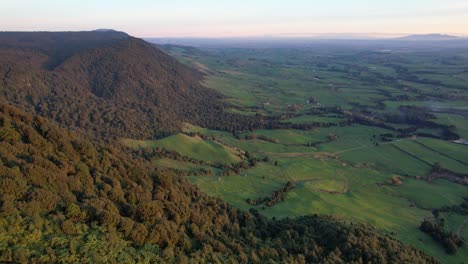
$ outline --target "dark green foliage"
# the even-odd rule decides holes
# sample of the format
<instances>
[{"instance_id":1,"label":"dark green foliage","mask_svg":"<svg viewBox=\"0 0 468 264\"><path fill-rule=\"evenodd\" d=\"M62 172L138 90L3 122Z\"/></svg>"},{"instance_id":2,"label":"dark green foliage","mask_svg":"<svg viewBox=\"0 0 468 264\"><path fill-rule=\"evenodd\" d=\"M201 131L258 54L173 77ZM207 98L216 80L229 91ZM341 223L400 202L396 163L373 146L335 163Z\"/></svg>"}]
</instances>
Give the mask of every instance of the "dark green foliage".
<instances>
[{"instance_id":1,"label":"dark green foliage","mask_svg":"<svg viewBox=\"0 0 468 264\"><path fill-rule=\"evenodd\" d=\"M246 140L254 140L256 139L265 141L273 143L277 143L280 141L277 139L271 138L264 135L259 135L251 134L249 135L245 135L244 138Z\"/></svg>"},{"instance_id":2,"label":"dark green foliage","mask_svg":"<svg viewBox=\"0 0 468 264\"><path fill-rule=\"evenodd\" d=\"M276 204L285 200L288 191L289 191L295 188L295 185L291 182L287 182L287 184L282 188L276 191L272 192L271 196L267 197L264 197L253 200L249 198L248 200L247 198L247 203L251 205L259 205L264 204L269 207L273 206Z\"/></svg>"},{"instance_id":3,"label":"dark green foliage","mask_svg":"<svg viewBox=\"0 0 468 264\"><path fill-rule=\"evenodd\" d=\"M0 35L0 49L14 49L29 50L40 53L46 54L48 58L43 65L47 69L53 69L65 60L77 53L90 48L100 47L108 45L129 37L126 33L115 31L96 32L91 31L89 32L2 32Z\"/></svg>"},{"instance_id":4,"label":"dark green foliage","mask_svg":"<svg viewBox=\"0 0 468 264\"><path fill-rule=\"evenodd\" d=\"M457 213L461 215L468 215L468 197L464 197L464 201L460 204L458 205L449 206L445 206L439 209L435 209L434 211L441 212L450 212ZM436 217L434 213L434 217L438 218Z\"/></svg>"},{"instance_id":5,"label":"dark green foliage","mask_svg":"<svg viewBox=\"0 0 468 264\"><path fill-rule=\"evenodd\" d=\"M448 254L455 254L458 248L464 244L463 240L454 233L453 232L445 231L442 225L439 223L426 219L421 223L420 230L429 234L433 239L441 244L445 249Z\"/></svg>"}]
</instances>

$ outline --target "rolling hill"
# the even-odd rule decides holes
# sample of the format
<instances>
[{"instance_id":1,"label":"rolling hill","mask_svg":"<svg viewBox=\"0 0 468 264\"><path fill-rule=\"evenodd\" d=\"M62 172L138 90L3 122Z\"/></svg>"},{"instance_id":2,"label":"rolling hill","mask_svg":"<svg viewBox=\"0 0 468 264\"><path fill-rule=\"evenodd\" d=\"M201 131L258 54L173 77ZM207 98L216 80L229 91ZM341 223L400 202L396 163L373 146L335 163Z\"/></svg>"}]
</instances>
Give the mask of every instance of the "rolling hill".
<instances>
[{"instance_id":1,"label":"rolling hill","mask_svg":"<svg viewBox=\"0 0 468 264\"><path fill-rule=\"evenodd\" d=\"M420 35L410 35L398 38L397 39L397 40L416 41L437 41L456 40L460 40L461 38L454 36L443 34L424 34Z\"/></svg>"}]
</instances>

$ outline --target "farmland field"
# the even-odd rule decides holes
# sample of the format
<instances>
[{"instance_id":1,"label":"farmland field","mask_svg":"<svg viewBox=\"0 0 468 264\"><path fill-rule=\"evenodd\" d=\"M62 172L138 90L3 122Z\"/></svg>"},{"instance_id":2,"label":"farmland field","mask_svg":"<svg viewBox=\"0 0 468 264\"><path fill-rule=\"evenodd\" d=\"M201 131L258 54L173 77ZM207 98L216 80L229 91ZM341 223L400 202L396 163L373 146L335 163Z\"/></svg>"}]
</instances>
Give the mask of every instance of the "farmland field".
<instances>
[{"instance_id":1,"label":"farmland field","mask_svg":"<svg viewBox=\"0 0 468 264\"><path fill-rule=\"evenodd\" d=\"M468 240L467 211L442 210L442 208L455 207L468 201L468 145L453 143L456 138L468 139L468 84L465 79L468 59L460 55L460 50L442 52L397 50L386 52L366 48L323 47L281 48L246 48L214 47L194 49L181 46L165 46L166 51L205 73L205 85L223 93L230 112L250 115L278 117L282 126L230 133L187 125L185 133L154 141L124 140L125 145L136 147L156 147L177 151L183 155L208 161L235 164L250 161L250 165L227 175L217 167L210 176L193 175L188 178L207 193L220 198L244 210L255 209L269 217L282 218L313 214L326 214L369 224L384 232L431 254L444 263L460 263L468 258L467 244L461 245L455 254L447 254L440 244L418 228L424 219L442 220L445 230L452 231L464 240ZM289 182L294 183L294 188L288 191L284 200L271 206L263 204L253 205L246 201L267 197ZM190 168L190 163L177 164L164 159L157 162L175 167ZM435 209L440 210L439 216L432 213Z\"/></svg>"}]
</instances>

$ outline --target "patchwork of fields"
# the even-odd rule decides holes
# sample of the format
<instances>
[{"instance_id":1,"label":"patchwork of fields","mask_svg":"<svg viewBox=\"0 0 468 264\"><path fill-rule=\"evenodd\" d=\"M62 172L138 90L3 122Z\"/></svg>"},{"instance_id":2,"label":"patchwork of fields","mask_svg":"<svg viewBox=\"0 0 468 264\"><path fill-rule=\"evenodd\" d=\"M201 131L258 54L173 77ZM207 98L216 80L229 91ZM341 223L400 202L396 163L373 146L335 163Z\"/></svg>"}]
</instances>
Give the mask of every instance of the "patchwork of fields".
<instances>
[{"instance_id":1,"label":"patchwork of fields","mask_svg":"<svg viewBox=\"0 0 468 264\"><path fill-rule=\"evenodd\" d=\"M397 52L385 53L376 51L332 48L271 49L214 48L197 51L168 45L167 51L186 63L199 68L206 74L205 85L222 92L232 107L229 111L246 114L278 116L282 123L290 125L282 129L262 129L232 133L201 128L187 124L184 133L153 141L123 140L124 144L136 148L162 148L211 163L203 165L163 158L155 159L160 165L186 170L202 168L213 171L209 176L195 175L188 178L207 193L220 198L244 210L256 209L266 216L280 218L314 214L328 214L373 225L379 230L432 254L445 263L459 263L468 258L468 250L466 243L453 255L446 254L443 247L418 227L425 218L433 218L433 210L460 205L468 199L468 145L452 143L454 136L468 139L468 86L465 80L467 60L449 52L445 54L435 53L431 55L419 53ZM468 214L461 212L439 210L445 229L453 232L464 239L468 239ZM285 200L270 206L248 204L246 200L265 197L284 186L291 181L295 188L287 192ZM251 162L237 173L226 176L222 168L212 164L238 164Z\"/></svg>"}]
</instances>

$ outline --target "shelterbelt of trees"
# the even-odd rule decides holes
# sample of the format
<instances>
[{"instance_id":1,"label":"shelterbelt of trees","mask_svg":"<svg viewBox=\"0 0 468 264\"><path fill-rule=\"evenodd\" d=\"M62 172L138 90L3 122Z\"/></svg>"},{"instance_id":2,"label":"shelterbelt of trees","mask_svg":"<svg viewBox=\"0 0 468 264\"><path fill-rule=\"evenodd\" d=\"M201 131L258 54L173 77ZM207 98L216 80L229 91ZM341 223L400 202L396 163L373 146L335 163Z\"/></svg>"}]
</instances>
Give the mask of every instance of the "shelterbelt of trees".
<instances>
[{"instance_id":1,"label":"shelterbelt of trees","mask_svg":"<svg viewBox=\"0 0 468 264\"><path fill-rule=\"evenodd\" d=\"M83 32L79 33L0 33L0 197L0 262L17 263L294 263L437 263L434 258L375 230L371 227L323 216L308 216L295 219L269 220L254 210L243 212L218 199L207 196L172 170L159 168L147 159L127 150L110 138L121 136L133 138L159 136L178 130L178 123L188 118L201 125L239 130L238 126L254 126L266 120L262 119L224 114L219 95L201 86L192 71L157 49L142 41L117 32Z\"/></svg>"}]
</instances>

